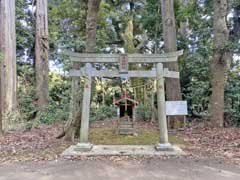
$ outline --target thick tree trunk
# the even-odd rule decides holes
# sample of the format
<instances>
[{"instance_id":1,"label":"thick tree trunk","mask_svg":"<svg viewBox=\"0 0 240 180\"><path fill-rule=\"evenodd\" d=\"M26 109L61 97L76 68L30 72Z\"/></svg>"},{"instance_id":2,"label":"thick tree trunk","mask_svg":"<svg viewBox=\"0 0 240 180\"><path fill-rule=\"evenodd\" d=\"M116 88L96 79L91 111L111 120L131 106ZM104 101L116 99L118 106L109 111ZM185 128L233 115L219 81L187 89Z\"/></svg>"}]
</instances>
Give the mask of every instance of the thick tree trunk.
<instances>
[{"instance_id":1,"label":"thick tree trunk","mask_svg":"<svg viewBox=\"0 0 240 180\"><path fill-rule=\"evenodd\" d=\"M133 23L133 16L130 12L128 19L128 21L126 23L126 27L124 32L122 36L124 41L124 47L125 53L127 53L131 54L136 52L136 49L133 42L134 38L133 31L134 30ZM131 78L131 83L133 87L138 86L142 83L141 82L140 78ZM140 88L136 88L136 99L141 100L143 100ZM131 70L135 70L138 69L138 66L134 64L131 64L130 67Z\"/></svg>"},{"instance_id":2,"label":"thick tree trunk","mask_svg":"<svg viewBox=\"0 0 240 180\"><path fill-rule=\"evenodd\" d=\"M226 22L227 10L227 0L214 0L214 37L213 46L214 52L213 57L210 68L212 77L211 78L212 91L211 102L211 122L214 127L223 127L224 117L224 99L225 73L227 65L227 53L226 49L228 41L229 33Z\"/></svg>"},{"instance_id":3,"label":"thick tree trunk","mask_svg":"<svg viewBox=\"0 0 240 180\"><path fill-rule=\"evenodd\" d=\"M177 43L176 34L175 16L174 13L174 0L161 0L161 8L163 27L164 47L165 52L172 52L177 50L176 41ZM167 100L174 101L178 100L182 100L180 84L180 79L168 78L166 80L166 90ZM179 69L178 62L172 62L170 63L166 63L165 67L169 68L169 70L175 71L179 71ZM172 117L170 119L172 123L173 121L174 122L177 117ZM174 127L173 123L170 124Z\"/></svg>"},{"instance_id":4,"label":"thick tree trunk","mask_svg":"<svg viewBox=\"0 0 240 180\"><path fill-rule=\"evenodd\" d=\"M76 136L80 135L79 132L81 124L82 104L82 98L80 94L81 89L80 84L80 78L74 77L72 80L72 89L70 105L70 111L69 118L64 128L62 133L56 138L59 138L63 137L66 139L70 139L73 141L75 137ZM87 21L86 24L86 37L87 35L86 44L86 49L85 51L89 53L95 52L96 42L97 17L98 15L101 0L89 0L88 3ZM79 63L74 63L73 67L76 69L80 69Z\"/></svg>"},{"instance_id":5,"label":"thick tree trunk","mask_svg":"<svg viewBox=\"0 0 240 180\"><path fill-rule=\"evenodd\" d=\"M0 88L1 88L0 92L1 108L0 107L1 113L1 117L3 129L8 129L11 125L10 121L14 118L9 118L16 112L17 106L17 88L16 65L16 43L15 20L15 0L0 0L0 78L1 76L0 83Z\"/></svg>"},{"instance_id":6,"label":"thick tree trunk","mask_svg":"<svg viewBox=\"0 0 240 180\"><path fill-rule=\"evenodd\" d=\"M68 120L65 125L62 132L57 137L57 138L61 138L64 137L64 139L74 141L75 136L78 136L79 134L79 133L78 129L80 128L79 126L81 122L81 104L82 98L81 94L80 79L77 77L73 77L72 80L71 87L71 91L70 108L69 116ZM78 69L80 68L79 65L80 64L75 63L73 66L73 68Z\"/></svg>"},{"instance_id":7,"label":"thick tree trunk","mask_svg":"<svg viewBox=\"0 0 240 180\"><path fill-rule=\"evenodd\" d=\"M123 33L124 44L124 48L127 54L128 53L135 53L136 51L133 41L134 40L133 29L134 31L133 22L133 18L131 13L129 16L129 17L125 30L124 35Z\"/></svg>"},{"instance_id":8,"label":"thick tree trunk","mask_svg":"<svg viewBox=\"0 0 240 180\"><path fill-rule=\"evenodd\" d=\"M86 51L87 53L91 53L95 52L96 44L96 38L97 20L98 14L101 0L89 0L88 3L88 10L87 14L86 31L87 35L86 44Z\"/></svg>"},{"instance_id":9,"label":"thick tree trunk","mask_svg":"<svg viewBox=\"0 0 240 180\"><path fill-rule=\"evenodd\" d=\"M124 41L124 46L125 52L130 54L138 52L139 48L140 50L141 48L144 43L139 45L140 46L136 47L134 45L134 34L133 17L133 12L130 12L128 17L128 21L126 23L126 27L124 32L122 35L122 37ZM131 80L131 85L134 87L142 85L144 82L144 78L130 78ZM144 101L144 92L140 89L142 88L136 88L135 94L136 96L135 98L140 101ZM131 69L129 70L135 70L139 69L139 65L137 64L130 64L129 68Z\"/></svg>"},{"instance_id":10,"label":"thick tree trunk","mask_svg":"<svg viewBox=\"0 0 240 180\"><path fill-rule=\"evenodd\" d=\"M35 55L35 60L36 80L36 87L37 103L39 110L42 110L48 103L49 92L48 91L48 75L49 71L48 62L49 39L48 34L48 17L47 6L48 8L47 0L37 0L36 3L36 28Z\"/></svg>"}]
</instances>

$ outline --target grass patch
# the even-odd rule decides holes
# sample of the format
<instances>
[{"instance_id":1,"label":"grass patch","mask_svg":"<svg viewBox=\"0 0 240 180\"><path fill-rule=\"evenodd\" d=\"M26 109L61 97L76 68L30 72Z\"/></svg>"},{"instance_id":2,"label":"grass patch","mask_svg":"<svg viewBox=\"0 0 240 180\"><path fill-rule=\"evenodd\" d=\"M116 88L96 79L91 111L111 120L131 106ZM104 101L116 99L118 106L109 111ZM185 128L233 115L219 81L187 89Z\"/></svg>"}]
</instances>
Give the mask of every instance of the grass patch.
<instances>
[{"instance_id":1,"label":"grass patch","mask_svg":"<svg viewBox=\"0 0 240 180\"><path fill-rule=\"evenodd\" d=\"M92 128L94 129L90 129L90 133L89 138L91 143L98 145L100 144L103 145L150 145L159 143L160 137L159 138L159 133L157 130L149 129L151 130L142 129L138 130L138 136L134 136L118 135L114 133L114 129L112 128ZM175 144L186 144L186 142L179 138L173 135L169 135L169 139L170 143Z\"/></svg>"}]
</instances>

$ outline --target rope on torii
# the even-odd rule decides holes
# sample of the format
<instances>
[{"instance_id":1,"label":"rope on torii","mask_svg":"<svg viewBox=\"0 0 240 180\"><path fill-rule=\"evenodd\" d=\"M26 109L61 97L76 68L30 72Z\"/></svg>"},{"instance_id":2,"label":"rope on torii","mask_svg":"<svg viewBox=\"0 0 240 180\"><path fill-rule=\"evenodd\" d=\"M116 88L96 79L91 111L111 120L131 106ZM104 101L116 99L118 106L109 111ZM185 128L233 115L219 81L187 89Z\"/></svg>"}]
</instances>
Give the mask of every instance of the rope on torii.
<instances>
[{"instance_id":1,"label":"rope on torii","mask_svg":"<svg viewBox=\"0 0 240 180\"><path fill-rule=\"evenodd\" d=\"M125 87L124 90L125 88L124 92L124 96L128 95L127 91L131 89L132 90L131 92L133 93L134 99L137 99L137 95L136 91L138 91L135 89L142 88L144 91L144 101L146 101L146 97L147 95L146 91L147 91L149 86L151 86L154 91L156 83L156 82L157 81L153 80L149 82L141 85L133 86ZM113 103L116 99L115 94L114 92L113 101ZM119 87L113 87L113 91L115 89L119 89ZM145 102L144 103L145 105Z\"/></svg>"}]
</instances>

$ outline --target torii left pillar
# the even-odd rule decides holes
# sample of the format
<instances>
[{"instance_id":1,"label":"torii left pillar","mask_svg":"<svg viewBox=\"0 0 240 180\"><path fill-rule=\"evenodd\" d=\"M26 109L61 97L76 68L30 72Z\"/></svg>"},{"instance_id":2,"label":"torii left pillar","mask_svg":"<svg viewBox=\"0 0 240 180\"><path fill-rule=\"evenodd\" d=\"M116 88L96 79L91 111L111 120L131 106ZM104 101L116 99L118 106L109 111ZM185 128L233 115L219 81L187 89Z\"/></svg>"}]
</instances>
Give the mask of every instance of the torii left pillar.
<instances>
[{"instance_id":1,"label":"torii left pillar","mask_svg":"<svg viewBox=\"0 0 240 180\"><path fill-rule=\"evenodd\" d=\"M89 138L88 140L89 132L89 119L90 115L91 97L91 88L92 78L90 74L92 69L92 65L89 63L88 62L85 66L88 74L85 78L84 89L83 97L82 110L81 120L80 139L80 143L77 144L76 150L83 151L88 151L92 149L93 145L89 143Z\"/></svg>"}]
</instances>

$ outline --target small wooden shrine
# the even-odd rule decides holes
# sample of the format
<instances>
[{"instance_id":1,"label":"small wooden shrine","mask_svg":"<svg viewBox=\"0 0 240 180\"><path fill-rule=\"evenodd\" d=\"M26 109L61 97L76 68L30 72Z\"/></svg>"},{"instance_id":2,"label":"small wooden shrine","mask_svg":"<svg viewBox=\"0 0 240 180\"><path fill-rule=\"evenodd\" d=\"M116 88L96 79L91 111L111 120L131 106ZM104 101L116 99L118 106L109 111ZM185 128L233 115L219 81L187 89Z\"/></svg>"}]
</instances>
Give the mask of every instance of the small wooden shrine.
<instances>
[{"instance_id":1,"label":"small wooden shrine","mask_svg":"<svg viewBox=\"0 0 240 180\"><path fill-rule=\"evenodd\" d=\"M116 133L118 134L125 135L132 135L136 133L135 126L134 128L134 123L136 119L136 107L138 106L139 102L133 99L126 93L125 92L124 96L117 100L113 102L116 107L117 105L118 109L118 114L119 118L118 120Z\"/></svg>"}]
</instances>

